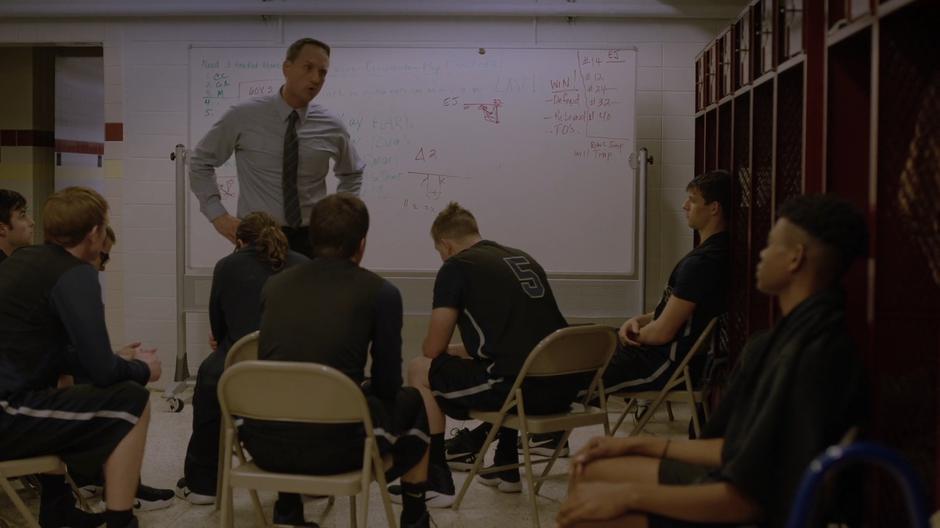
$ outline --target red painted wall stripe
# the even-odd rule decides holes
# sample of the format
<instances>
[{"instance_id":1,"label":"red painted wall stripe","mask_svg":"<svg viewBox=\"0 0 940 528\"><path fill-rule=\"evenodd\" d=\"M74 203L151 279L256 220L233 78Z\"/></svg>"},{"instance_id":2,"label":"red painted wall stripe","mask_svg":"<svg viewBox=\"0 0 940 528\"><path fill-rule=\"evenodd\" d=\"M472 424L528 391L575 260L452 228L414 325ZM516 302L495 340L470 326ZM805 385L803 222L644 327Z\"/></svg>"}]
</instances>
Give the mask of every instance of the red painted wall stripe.
<instances>
[{"instance_id":1,"label":"red painted wall stripe","mask_svg":"<svg viewBox=\"0 0 940 528\"><path fill-rule=\"evenodd\" d=\"M123 123L119 122L112 123L105 123L105 141L123 141Z\"/></svg>"},{"instance_id":2,"label":"red painted wall stripe","mask_svg":"<svg viewBox=\"0 0 940 528\"><path fill-rule=\"evenodd\" d=\"M55 139L55 152L84 154L103 155L104 151L104 143L100 142L94 142L70 140L65 140Z\"/></svg>"},{"instance_id":3,"label":"red painted wall stripe","mask_svg":"<svg viewBox=\"0 0 940 528\"><path fill-rule=\"evenodd\" d=\"M54 146L54 132L45 130L27 130L5 129L0 131L0 146L39 147L48 147L50 148Z\"/></svg>"},{"instance_id":4,"label":"red painted wall stripe","mask_svg":"<svg viewBox=\"0 0 940 528\"><path fill-rule=\"evenodd\" d=\"M0 129L0 146L31 147L45 147L54 148L58 152L64 152L90 154L103 154L103 143L60 139L56 139L53 131L43 130L17 129ZM123 122L105 123L105 141L123 141Z\"/></svg>"}]
</instances>

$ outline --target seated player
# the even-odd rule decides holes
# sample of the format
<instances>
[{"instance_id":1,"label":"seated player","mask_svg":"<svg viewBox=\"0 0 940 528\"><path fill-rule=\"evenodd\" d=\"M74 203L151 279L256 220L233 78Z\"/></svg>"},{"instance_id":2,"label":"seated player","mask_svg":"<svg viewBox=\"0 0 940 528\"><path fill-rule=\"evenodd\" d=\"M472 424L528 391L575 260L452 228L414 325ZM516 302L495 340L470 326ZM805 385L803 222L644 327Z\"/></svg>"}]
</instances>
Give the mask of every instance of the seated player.
<instances>
[{"instance_id":1,"label":"seated player","mask_svg":"<svg viewBox=\"0 0 940 528\"><path fill-rule=\"evenodd\" d=\"M726 229L731 199L731 177L726 171L716 170L697 176L687 186L688 197L683 206L689 227L697 232L701 242L678 262L671 273L661 299L654 311L631 318L622 325L619 332L621 343L604 374L605 392L657 390L663 387L711 319L726 312L730 275L730 238ZM690 362L693 378L698 379L705 361L703 353Z\"/></svg>"},{"instance_id":2,"label":"seated player","mask_svg":"<svg viewBox=\"0 0 940 528\"><path fill-rule=\"evenodd\" d=\"M838 284L853 260L866 251L865 219L847 203L828 195L794 197L782 207L757 267L757 289L776 298L782 317L771 330L749 340L724 398L706 428L703 440L675 440L659 437L596 437L574 457L570 492L557 517L559 526L683 527L740 524L780 527L786 522L800 478L810 461L854 426L863 424L867 408L863 367L846 325L844 295Z\"/></svg>"},{"instance_id":3,"label":"seated player","mask_svg":"<svg viewBox=\"0 0 940 528\"><path fill-rule=\"evenodd\" d=\"M0 189L0 263L20 247L32 244L34 224L28 213L26 199L19 193L12 190Z\"/></svg>"},{"instance_id":4,"label":"seated player","mask_svg":"<svg viewBox=\"0 0 940 528\"><path fill-rule=\"evenodd\" d=\"M204 505L214 503L217 483L219 437L221 414L217 394L217 387L229 349L237 340L259 328L261 317L260 297L262 289L269 278L292 266L309 261L306 257L288 249L288 241L273 217L263 212L254 212L243 218L236 231L236 252L219 260L215 267L210 295L209 312L212 335L218 347L200 364L193 396L193 431L188 446L184 468L184 476L177 484L177 495L193 504Z\"/></svg>"},{"instance_id":5,"label":"seated player","mask_svg":"<svg viewBox=\"0 0 940 528\"><path fill-rule=\"evenodd\" d=\"M140 483L135 496L134 511L149 511L166 508L172 505L174 494L173 490L156 488ZM89 376L82 371L82 362L75 357L76 352L74 348L69 347L69 357L70 365L73 375L65 375L60 378L59 387L64 387L75 383L82 384L92 383ZM93 265L101 272L106 271L106 266L110 259L110 253L116 241L116 234L109 224L105 230L106 237L98 257ZM86 484L84 479L76 478L75 483L80 486L79 491L86 499L96 497L103 492L103 481L99 478L91 484ZM126 359L132 361L140 350L141 342L135 342L125 346L115 353Z\"/></svg>"},{"instance_id":6,"label":"seated player","mask_svg":"<svg viewBox=\"0 0 940 528\"><path fill-rule=\"evenodd\" d=\"M41 475L40 524L45 527L78 526L138 527L132 508L138 484L150 414L149 393L142 385L160 378L161 365L154 350L137 352L136 359L127 360L113 353L106 328L96 263L104 243L108 203L94 190L70 187L51 195L42 212L46 244L21 248L5 260L0 271L0 409L0 461L52 454L60 456L72 474L92 480L104 471L106 512L98 516L78 511L63 475ZM91 384L56 389L57 379L63 374L68 346L76 350L84 371L91 375Z\"/></svg>"},{"instance_id":7,"label":"seated player","mask_svg":"<svg viewBox=\"0 0 940 528\"><path fill-rule=\"evenodd\" d=\"M469 419L469 410L499 410L528 355L543 338L567 324L558 307L544 271L537 261L527 253L482 238L473 214L456 203L450 203L436 218L431 228L431 236L443 262L435 280L432 313L422 355L409 362L408 382L421 391L427 409L431 434L431 449L429 486L434 495L429 505L447 508L453 501L454 488L444 447L445 415L458 419ZM523 387L527 414L548 414L567 410L577 394L580 378L527 380ZM518 463L516 429L502 428L499 432L495 461L496 466ZM521 486L519 470L514 469L480 476L482 482L503 492L520 492ZM490 428L485 425L471 433L475 440L457 456L464 466L471 466ZM463 344L449 346L455 328L459 328Z\"/></svg>"},{"instance_id":8,"label":"seated player","mask_svg":"<svg viewBox=\"0 0 940 528\"><path fill-rule=\"evenodd\" d=\"M430 518L425 506L428 441L427 417L417 390L402 387L401 358L402 299L396 286L359 265L365 252L369 218L365 204L354 195L342 193L328 196L314 204L310 219L310 241L315 259L273 276L263 288L259 354L261 360L310 362L331 366L363 385L368 357L372 356L371 381L363 386L381 453L390 453L394 461L387 478L401 477L406 495L400 522L402 527L429 527ZM334 474L361 468L364 438L360 425L302 424L246 420L239 433L255 462L263 469L287 473ZM297 494L280 494L275 506L275 523L304 525L303 506Z\"/></svg>"}]
</instances>

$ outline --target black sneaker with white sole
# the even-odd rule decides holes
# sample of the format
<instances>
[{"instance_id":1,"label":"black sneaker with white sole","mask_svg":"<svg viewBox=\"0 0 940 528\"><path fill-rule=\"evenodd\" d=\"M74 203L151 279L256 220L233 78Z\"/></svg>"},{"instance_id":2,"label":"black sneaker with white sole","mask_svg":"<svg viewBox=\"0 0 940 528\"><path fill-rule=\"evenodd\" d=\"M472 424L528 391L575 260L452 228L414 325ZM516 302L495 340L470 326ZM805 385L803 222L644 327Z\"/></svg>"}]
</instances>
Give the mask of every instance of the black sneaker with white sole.
<instances>
[{"instance_id":1,"label":"black sneaker with white sole","mask_svg":"<svg viewBox=\"0 0 940 528\"><path fill-rule=\"evenodd\" d=\"M488 432L488 423L471 430L467 428L453 429L451 437L445 440L445 456L449 467L454 470L459 471L470 471L473 467L478 453L482 446Z\"/></svg>"},{"instance_id":2,"label":"black sneaker with white sole","mask_svg":"<svg viewBox=\"0 0 940 528\"><path fill-rule=\"evenodd\" d=\"M215 503L215 495L210 495L198 493L191 490L188 485L185 478L182 478L177 482L175 492L176 496L189 502L194 505L211 505Z\"/></svg>"},{"instance_id":3,"label":"black sneaker with white sole","mask_svg":"<svg viewBox=\"0 0 940 528\"><path fill-rule=\"evenodd\" d=\"M137 512L157 510L166 508L172 505L175 494L173 490L167 489L159 489L140 484L137 491L134 502L134 511Z\"/></svg>"},{"instance_id":4,"label":"black sneaker with white sole","mask_svg":"<svg viewBox=\"0 0 940 528\"><path fill-rule=\"evenodd\" d=\"M563 432L556 433L532 434L529 438L529 446L530 454L540 456L551 457L561 440ZM570 450L567 440L559 453L559 457L568 457ZM518 449L519 454L523 453L520 436L520 441Z\"/></svg>"},{"instance_id":5,"label":"black sneaker with white sole","mask_svg":"<svg viewBox=\"0 0 940 528\"><path fill-rule=\"evenodd\" d=\"M485 474L481 474L476 477L478 481L487 486L496 488L499 491L505 493L519 493L522 489L520 474L517 469L503 471Z\"/></svg>"},{"instance_id":6,"label":"black sneaker with white sole","mask_svg":"<svg viewBox=\"0 0 940 528\"><path fill-rule=\"evenodd\" d=\"M452 476L450 470L446 467L442 467L431 463L428 467L428 486L425 492L425 503L427 508L449 508L454 503L456 491ZM400 484L392 484L388 488L393 503L402 504L402 488Z\"/></svg>"}]
</instances>

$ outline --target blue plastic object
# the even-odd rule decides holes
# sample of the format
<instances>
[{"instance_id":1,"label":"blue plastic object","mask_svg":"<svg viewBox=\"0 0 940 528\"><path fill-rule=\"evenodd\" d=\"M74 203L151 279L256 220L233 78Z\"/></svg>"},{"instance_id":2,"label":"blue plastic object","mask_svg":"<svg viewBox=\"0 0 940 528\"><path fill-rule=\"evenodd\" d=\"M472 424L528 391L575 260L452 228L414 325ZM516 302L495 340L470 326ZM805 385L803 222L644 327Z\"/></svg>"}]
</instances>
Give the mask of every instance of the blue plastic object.
<instances>
[{"instance_id":1,"label":"blue plastic object","mask_svg":"<svg viewBox=\"0 0 940 528\"><path fill-rule=\"evenodd\" d=\"M836 445L829 448L821 455L812 461L804 474L786 528L804 528L812 511L817 490L827 472L834 468L851 462L860 461L872 462L887 470L901 486L905 496L908 515L915 528L929 528L924 488L920 480L911 467L897 452L876 444L864 442L860 442L845 446Z\"/></svg>"}]
</instances>

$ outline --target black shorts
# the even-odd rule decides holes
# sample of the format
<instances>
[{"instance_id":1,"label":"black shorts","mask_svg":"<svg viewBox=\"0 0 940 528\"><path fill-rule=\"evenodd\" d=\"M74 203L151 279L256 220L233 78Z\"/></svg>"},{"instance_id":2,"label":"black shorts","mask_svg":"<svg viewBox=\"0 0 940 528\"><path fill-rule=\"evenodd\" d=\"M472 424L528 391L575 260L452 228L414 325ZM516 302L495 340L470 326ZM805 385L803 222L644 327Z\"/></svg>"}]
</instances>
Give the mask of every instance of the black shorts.
<instances>
[{"instance_id":1,"label":"black shorts","mask_svg":"<svg viewBox=\"0 0 940 528\"><path fill-rule=\"evenodd\" d=\"M701 484L714 481L711 477L711 470L703 466L667 459L663 459L660 464L658 480L661 485L683 486ZM677 520L653 514L649 514L648 519L648 528L734 528L740 525L717 523L701 523Z\"/></svg>"},{"instance_id":2,"label":"black shorts","mask_svg":"<svg viewBox=\"0 0 940 528\"><path fill-rule=\"evenodd\" d=\"M135 382L126 381L104 388L82 385L61 389L51 389L14 394L0 399L0 461L47 455L57 455L65 462L70 473L81 479L99 479L102 473L102 466L119 443L137 423L149 400L149 390Z\"/></svg>"},{"instance_id":3,"label":"black shorts","mask_svg":"<svg viewBox=\"0 0 940 528\"><path fill-rule=\"evenodd\" d=\"M239 436L259 467L267 471L296 474L329 475L352 471L362 467L365 432L361 424L330 425L326 424L303 424L269 421L245 420L239 428ZM427 451L430 439L426 411L420 394L415 388L401 388L394 401L383 400L373 395L366 395L375 434L380 453L392 455L394 465L385 473L388 480L394 480L419 463Z\"/></svg>"},{"instance_id":4,"label":"black shorts","mask_svg":"<svg viewBox=\"0 0 940 528\"><path fill-rule=\"evenodd\" d=\"M605 393L609 394L619 392L657 391L663 388L684 356L677 356L675 360L671 360L673 344L658 346L627 347L618 344L617 348L603 376ZM705 361L704 356L697 356L689 362L690 372L693 382L697 383L701 376Z\"/></svg>"},{"instance_id":5,"label":"black shorts","mask_svg":"<svg viewBox=\"0 0 940 528\"><path fill-rule=\"evenodd\" d=\"M432 361L429 373L429 383L438 404L447 416L463 420L469 419L469 410L488 411L498 411L503 405L515 379L499 378L493 379L487 371L488 364L481 361L462 358L447 354L441 354ZM567 411L581 389L586 388L588 383L583 375L545 378L529 378L522 384L523 396L527 414L537 415L558 413Z\"/></svg>"},{"instance_id":6,"label":"black shorts","mask_svg":"<svg viewBox=\"0 0 940 528\"><path fill-rule=\"evenodd\" d=\"M650 391L659 390L664 386L675 369L676 364L669 359L669 347L625 347L619 344L603 376L605 390L607 394L626 391Z\"/></svg>"}]
</instances>

